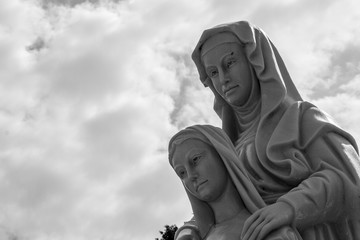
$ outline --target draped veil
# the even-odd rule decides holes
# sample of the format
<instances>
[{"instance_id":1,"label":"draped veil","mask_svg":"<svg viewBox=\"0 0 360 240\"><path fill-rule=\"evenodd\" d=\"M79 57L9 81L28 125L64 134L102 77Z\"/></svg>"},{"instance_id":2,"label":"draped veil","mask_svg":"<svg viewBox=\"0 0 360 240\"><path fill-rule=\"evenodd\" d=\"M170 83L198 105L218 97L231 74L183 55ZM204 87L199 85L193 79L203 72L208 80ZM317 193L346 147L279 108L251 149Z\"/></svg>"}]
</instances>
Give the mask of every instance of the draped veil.
<instances>
[{"instance_id":1,"label":"draped veil","mask_svg":"<svg viewBox=\"0 0 360 240\"><path fill-rule=\"evenodd\" d=\"M172 165L172 155L175 150L177 140L185 141L187 139L198 139L210 145L216 150L224 164L231 180L235 186L245 206L250 213L253 213L257 210L265 206L265 203L248 177L246 172L241 168L236 151L231 141L227 135L222 129L208 125L194 125L179 132L170 139L169 146L169 161ZM208 204L196 198L185 188L190 201L198 229L202 238L206 235L215 222L214 216L211 209ZM290 235L294 240L301 239L296 230L295 230L288 227L277 233L277 237L280 235L286 235L288 240ZM278 239L282 239L282 238L275 238Z\"/></svg>"},{"instance_id":2,"label":"draped veil","mask_svg":"<svg viewBox=\"0 0 360 240\"><path fill-rule=\"evenodd\" d=\"M312 104L302 100L287 70L283 61L274 45L263 31L247 22L242 21L233 23L220 25L204 31L192 55L200 76L201 82L212 90L215 96L214 109L222 120L222 127L236 147L240 159L238 168L247 172L266 204L271 204L277 201L283 201L288 203L294 208L296 217L293 222L304 231L303 239L339 239L336 232L341 232L341 236L352 236L348 239L360 239L360 179L360 167L357 144L351 135L336 125L330 117ZM202 45L211 37L222 32L231 32L236 36L243 47L247 59L253 72L253 80L259 82L261 108L259 112L259 117L254 136L249 148L254 152L251 156L244 154L245 146L237 147L237 141L239 137L239 122L236 116L236 108L230 105L217 93L212 82L208 77L204 68L201 57ZM315 224L314 230L309 230Z\"/></svg>"}]
</instances>

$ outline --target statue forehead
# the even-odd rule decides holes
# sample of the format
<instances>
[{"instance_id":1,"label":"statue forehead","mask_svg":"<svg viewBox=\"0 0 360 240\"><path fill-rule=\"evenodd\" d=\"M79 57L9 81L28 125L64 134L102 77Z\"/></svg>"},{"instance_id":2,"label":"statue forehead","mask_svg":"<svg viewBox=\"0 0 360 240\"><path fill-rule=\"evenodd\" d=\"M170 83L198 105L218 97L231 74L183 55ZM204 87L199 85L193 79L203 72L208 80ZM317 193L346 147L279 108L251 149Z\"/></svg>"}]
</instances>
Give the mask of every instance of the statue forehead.
<instances>
[{"instance_id":1,"label":"statue forehead","mask_svg":"<svg viewBox=\"0 0 360 240\"><path fill-rule=\"evenodd\" d=\"M179 149L180 149L186 152L189 150L196 148L210 148L210 145L206 143L202 140L197 138L186 138L184 139L179 139L179 141L174 141L173 145L174 149L174 156L178 151L179 153Z\"/></svg>"},{"instance_id":2,"label":"statue forehead","mask_svg":"<svg viewBox=\"0 0 360 240\"><path fill-rule=\"evenodd\" d=\"M241 45L237 43L231 43L227 42L218 45L211 49L203 55L202 54L201 60L204 67L207 68L205 67L216 65L222 62L226 56L228 56L232 55L238 57L244 58L245 57L241 48Z\"/></svg>"},{"instance_id":3,"label":"statue forehead","mask_svg":"<svg viewBox=\"0 0 360 240\"><path fill-rule=\"evenodd\" d=\"M213 147L201 139L195 138L189 138L181 139L182 138L174 140L172 148L173 148L173 153L170 161L171 161L173 167L174 165L175 160L184 160L187 156L184 159L184 155L185 155L191 154L193 150L207 150L212 151Z\"/></svg>"},{"instance_id":4,"label":"statue forehead","mask_svg":"<svg viewBox=\"0 0 360 240\"><path fill-rule=\"evenodd\" d=\"M235 43L240 44L240 42L239 40L233 33L229 32L222 32L212 36L205 41L201 48L201 56L203 56L210 51L215 48L221 45L231 43Z\"/></svg>"}]
</instances>

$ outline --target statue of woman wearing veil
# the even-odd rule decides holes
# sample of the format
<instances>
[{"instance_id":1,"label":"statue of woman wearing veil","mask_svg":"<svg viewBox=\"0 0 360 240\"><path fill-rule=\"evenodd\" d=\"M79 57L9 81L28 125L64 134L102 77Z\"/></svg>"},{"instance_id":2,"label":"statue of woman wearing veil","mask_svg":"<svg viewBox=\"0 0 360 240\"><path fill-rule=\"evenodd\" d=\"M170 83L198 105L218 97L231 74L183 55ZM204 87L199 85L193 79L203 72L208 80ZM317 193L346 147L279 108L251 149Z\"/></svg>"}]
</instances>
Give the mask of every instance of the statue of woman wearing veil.
<instances>
[{"instance_id":1,"label":"statue of woman wearing veil","mask_svg":"<svg viewBox=\"0 0 360 240\"><path fill-rule=\"evenodd\" d=\"M182 182L189 198L192 207L199 231L199 236L193 236L197 239L216 240L236 240L240 239L241 231L246 220L255 212L266 205L245 172L241 169L235 149L231 141L223 130L209 125L197 125L187 128L179 132L170 140L169 147L169 162ZM275 230L263 237L260 229L259 234L259 239L274 240L302 240L297 230L288 226Z\"/></svg>"},{"instance_id":2,"label":"statue of woman wearing veil","mask_svg":"<svg viewBox=\"0 0 360 240\"><path fill-rule=\"evenodd\" d=\"M246 22L237 22L218 26L204 31L192 55L200 76L201 82L212 91L215 97L214 109L222 120L222 128L232 141L236 149L239 168L245 172L266 205L251 213L244 224L241 236L243 240L256 239L260 232L265 236L275 229L290 225L296 228L304 240L335 240L360 239L360 164L357 146L353 137L335 124L327 115L312 104L303 100L295 87L277 50L265 33L260 29ZM194 232L198 231L200 226L196 218L187 223L177 231L180 237L182 230L189 229Z\"/></svg>"}]
</instances>

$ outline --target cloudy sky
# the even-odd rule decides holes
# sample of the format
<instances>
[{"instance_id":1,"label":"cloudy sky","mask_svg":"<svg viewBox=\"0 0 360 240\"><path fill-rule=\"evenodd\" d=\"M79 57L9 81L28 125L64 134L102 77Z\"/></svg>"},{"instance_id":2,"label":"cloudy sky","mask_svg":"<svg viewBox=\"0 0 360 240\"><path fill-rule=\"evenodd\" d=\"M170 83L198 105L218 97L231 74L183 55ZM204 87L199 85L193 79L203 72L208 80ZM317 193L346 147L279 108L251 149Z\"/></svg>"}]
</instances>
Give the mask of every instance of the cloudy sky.
<instances>
[{"instance_id":1,"label":"cloudy sky","mask_svg":"<svg viewBox=\"0 0 360 240\"><path fill-rule=\"evenodd\" d=\"M167 141L176 131L194 123L221 124L212 109L212 95L200 83L190 55L203 30L221 23L243 20L248 20L265 30L278 48L303 98L314 103L334 117L341 127L349 131L360 142L360 2L356 0L276 0L272 1L262 0L247 1L241 0L182 0L178 1L158 0L119 0L113 1L85 0L0 0L0 239L53 240L129 240L154 239L165 224L180 224L191 217L191 210L180 182L169 167L167 157Z\"/></svg>"}]
</instances>

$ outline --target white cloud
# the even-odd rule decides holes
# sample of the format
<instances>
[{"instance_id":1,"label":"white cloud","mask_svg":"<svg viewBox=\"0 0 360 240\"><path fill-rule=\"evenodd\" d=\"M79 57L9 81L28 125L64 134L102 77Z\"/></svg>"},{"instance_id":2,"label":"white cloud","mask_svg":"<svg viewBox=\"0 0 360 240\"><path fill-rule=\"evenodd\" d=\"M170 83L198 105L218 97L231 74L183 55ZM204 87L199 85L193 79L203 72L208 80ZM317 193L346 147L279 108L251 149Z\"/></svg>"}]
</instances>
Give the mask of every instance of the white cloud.
<instances>
[{"instance_id":1,"label":"white cloud","mask_svg":"<svg viewBox=\"0 0 360 240\"><path fill-rule=\"evenodd\" d=\"M352 0L341 2L321 1L314 5L307 1L276 2L256 1L249 3L242 1L179 1L173 2L162 0L140 1L60 1L13 1L3 2L0 13L0 146L0 221L0 237L14 234L28 240L53 239L139 239L159 237L158 231L166 224L178 224L190 217L191 211L182 186L167 162L167 141L178 129L194 123L211 123L219 126L220 122L212 108L213 98L209 89L204 89L189 55L204 29L225 22L247 19L257 24L268 33L283 56L295 81L303 95L316 99L315 103L329 113L358 139L360 135L358 109L359 103L359 57L351 54L358 47L355 43L360 37L359 16L356 11L358 3ZM328 80L334 81L330 92L320 91L314 87L329 86Z\"/></svg>"}]
</instances>

